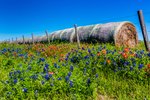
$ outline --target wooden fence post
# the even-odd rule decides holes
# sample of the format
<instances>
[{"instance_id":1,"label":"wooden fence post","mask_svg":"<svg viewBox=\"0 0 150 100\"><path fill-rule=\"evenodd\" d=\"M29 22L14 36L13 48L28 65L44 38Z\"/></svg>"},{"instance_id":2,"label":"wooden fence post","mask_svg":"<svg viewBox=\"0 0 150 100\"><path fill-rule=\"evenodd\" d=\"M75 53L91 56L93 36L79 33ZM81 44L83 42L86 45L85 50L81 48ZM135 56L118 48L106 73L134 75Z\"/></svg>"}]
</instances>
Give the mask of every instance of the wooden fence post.
<instances>
[{"instance_id":1,"label":"wooden fence post","mask_svg":"<svg viewBox=\"0 0 150 100\"><path fill-rule=\"evenodd\" d=\"M45 31L48 43L50 44L50 41L49 36L47 30Z\"/></svg>"},{"instance_id":2,"label":"wooden fence post","mask_svg":"<svg viewBox=\"0 0 150 100\"><path fill-rule=\"evenodd\" d=\"M74 24L75 32L75 36L77 40L78 48L80 48L80 41L78 33L77 26L78 25Z\"/></svg>"},{"instance_id":3,"label":"wooden fence post","mask_svg":"<svg viewBox=\"0 0 150 100\"><path fill-rule=\"evenodd\" d=\"M34 44L34 36L32 32L32 44Z\"/></svg>"},{"instance_id":4,"label":"wooden fence post","mask_svg":"<svg viewBox=\"0 0 150 100\"><path fill-rule=\"evenodd\" d=\"M142 10L140 10L139 9L138 14L139 19L142 32L143 36L146 49L146 50L150 52L149 42L147 33L146 26L144 22L144 18Z\"/></svg>"},{"instance_id":5,"label":"wooden fence post","mask_svg":"<svg viewBox=\"0 0 150 100\"><path fill-rule=\"evenodd\" d=\"M22 36L23 38L23 44L25 44L25 42L24 35Z\"/></svg>"}]
</instances>

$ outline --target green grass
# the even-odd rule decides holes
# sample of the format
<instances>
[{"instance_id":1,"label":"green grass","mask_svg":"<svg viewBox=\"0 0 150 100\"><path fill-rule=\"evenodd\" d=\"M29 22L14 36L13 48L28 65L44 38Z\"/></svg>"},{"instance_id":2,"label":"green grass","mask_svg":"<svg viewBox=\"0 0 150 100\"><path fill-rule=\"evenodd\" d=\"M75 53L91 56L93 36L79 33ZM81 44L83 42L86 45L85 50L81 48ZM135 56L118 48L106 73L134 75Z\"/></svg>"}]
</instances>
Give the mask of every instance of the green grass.
<instances>
[{"instance_id":1,"label":"green grass","mask_svg":"<svg viewBox=\"0 0 150 100\"><path fill-rule=\"evenodd\" d=\"M5 100L13 100L24 99L31 100L29 99L46 100L91 100L95 99L100 100L103 98L107 100L144 100L142 99L150 100L150 84L149 86L150 78L148 75L150 74L150 67L148 70L148 64L150 64L150 56L148 56L149 53L145 51L143 42L140 42L136 48L130 49L125 52L123 47L118 48L111 44L81 44L81 48L77 49L77 43L63 43L43 44L29 45L7 44L0 44L0 92L0 99ZM123 54L120 54L124 51L128 58L124 58ZM135 53L138 56L130 56ZM74 68L71 71L71 65ZM52 76L49 72L53 72ZM27 89L27 91L25 90L22 89ZM147 71L144 70L147 69Z\"/></svg>"}]
</instances>

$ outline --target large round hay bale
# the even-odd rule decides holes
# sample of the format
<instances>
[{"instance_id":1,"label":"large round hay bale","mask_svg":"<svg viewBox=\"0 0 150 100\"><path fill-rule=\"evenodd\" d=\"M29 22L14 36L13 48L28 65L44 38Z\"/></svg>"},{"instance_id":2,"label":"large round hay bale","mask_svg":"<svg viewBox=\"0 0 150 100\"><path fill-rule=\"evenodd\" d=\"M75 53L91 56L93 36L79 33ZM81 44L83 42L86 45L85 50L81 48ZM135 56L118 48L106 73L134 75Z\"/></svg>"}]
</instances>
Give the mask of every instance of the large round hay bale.
<instances>
[{"instance_id":1,"label":"large round hay bale","mask_svg":"<svg viewBox=\"0 0 150 100\"><path fill-rule=\"evenodd\" d=\"M80 41L90 42L91 41L95 40L102 43L111 42L115 43L116 46L120 46L135 47L135 46L138 42L138 35L135 26L130 22L125 21L123 22L114 22L103 24L99 24L86 26L80 27L77 28ZM63 30L54 32L51 34L50 35L51 38L49 39L56 40L54 39L66 40L72 42L76 41L76 37L74 28L70 28Z\"/></svg>"},{"instance_id":2,"label":"large round hay bale","mask_svg":"<svg viewBox=\"0 0 150 100\"><path fill-rule=\"evenodd\" d=\"M77 28L79 38L81 42L92 42L94 41L102 43L111 42L113 42L116 46L120 46L135 47L138 42L138 35L135 27L131 22L125 21L123 22L114 22L103 24L99 24L86 26L82 26ZM65 41L76 42L77 40L77 38L75 32L75 28L71 28L67 29L53 32L50 34L49 33L49 37L50 41L58 40ZM44 36L34 38L34 42L47 42L47 37L45 34ZM25 42L31 42L31 39L25 39ZM23 43L23 41L22 39L17 41L20 43Z\"/></svg>"}]
</instances>

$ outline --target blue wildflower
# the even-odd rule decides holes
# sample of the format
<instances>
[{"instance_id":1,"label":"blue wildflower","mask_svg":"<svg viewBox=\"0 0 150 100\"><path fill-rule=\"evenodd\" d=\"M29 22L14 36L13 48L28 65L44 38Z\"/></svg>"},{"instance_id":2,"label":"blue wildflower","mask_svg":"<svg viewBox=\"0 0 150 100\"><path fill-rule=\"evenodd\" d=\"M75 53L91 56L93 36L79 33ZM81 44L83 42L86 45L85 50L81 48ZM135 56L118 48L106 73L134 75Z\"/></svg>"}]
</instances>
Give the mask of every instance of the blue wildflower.
<instances>
[{"instance_id":1,"label":"blue wildflower","mask_svg":"<svg viewBox=\"0 0 150 100\"><path fill-rule=\"evenodd\" d=\"M89 62L87 60L86 65L89 65Z\"/></svg>"},{"instance_id":2,"label":"blue wildflower","mask_svg":"<svg viewBox=\"0 0 150 100\"><path fill-rule=\"evenodd\" d=\"M85 56L84 59L88 59L89 57L90 56Z\"/></svg>"},{"instance_id":3,"label":"blue wildflower","mask_svg":"<svg viewBox=\"0 0 150 100\"><path fill-rule=\"evenodd\" d=\"M133 69L132 65L131 67L130 65L130 71L134 70Z\"/></svg>"},{"instance_id":4,"label":"blue wildflower","mask_svg":"<svg viewBox=\"0 0 150 100\"><path fill-rule=\"evenodd\" d=\"M49 65L50 64L45 64L45 66L48 70Z\"/></svg>"},{"instance_id":5,"label":"blue wildflower","mask_svg":"<svg viewBox=\"0 0 150 100\"><path fill-rule=\"evenodd\" d=\"M38 59L43 62L46 60L43 58Z\"/></svg>"},{"instance_id":6,"label":"blue wildflower","mask_svg":"<svg viewBox=\"0 0 150 100\"><path fill-rule=\"evenodd\" d=\"M73 69L73 66L70 66L70 70L73 71L74 67Z\"/></svg>"},{"instance_id":7,"label":"blue wildflower","mask_svg":"<svg viewBox=\"0 0 150 100\"><path fill-rule=\"evenodd\" d=\"M69 80L69 76L66 76L65 79L67 83Z\"/></svg>"},{"instance_id":8,"label":"blue wildflower","mask_svg":"<svg viewBox=\"0 0 150 100\"><path fill-rule=\"evenodd\" d=\"M91 82L90 78L87 79L87 84L89 85Z\"/></svg>"},{"instance_id":9,"label":"blue wildflower","mask_svg":"<svg viewBox=\"0 0 150 100\"><path fill-rule=\"evenodd\" d=\"M150 57L150 53L146 54L149 56L147 57Z\"/></svg>"},{"instance_id":10,"label":"blue wildflower","mask_svg":"<svg viewBox=\"0 0 150 100\"><path fill-rule=\"evenodd\" d=\"M142 64L140 64L138 68L140 69L145 65Z\"/></svg>"},{"instance_id":11,"label":"blue wildflower","mask_svg":"<svg viewBox=\"0 0 150 100\"><path fill-rule=\"evenodd\" d=\"M88 49L88 52L91 53L91 51L92 50Z\"/></svg>"},{"instance_id":12,"label":"blue wildflower","mask_svg":"<svg viewBox=\"0 0 150 100\"><path fill-rule=\"evenodd\" d=\"M68 74L69 78L70 77L72 73L70 71Z\"/></svg>"},{"instance_id":13,"label":"blue wildflower","mask_svg":"<svg viewBox=\"0 0 150 100\"><path fill-rule=\"evenodd\" d=\"M43 81L41 81L42 86L45 82Z\"/></svg>"},{"instance_id":14,"label":"blue wildflower","mask_svg":"<svg viewBox=\"0 0 150 100\"><path fill-rule=\"evenodd\" d=\"M14 84L15 84L19 81L17 79L14 79Z\"/></svg>"},{"instance_id":15,"label":"blue wildflower","mask_svg":"<svg viewBox=\"0 0 150 100\"><path fill-rule=\"evenodd\" d=\"M98 78L98 74L94 75L97 77L95 78Z\"/></svg>"},{"instance_id":16,"label":"blue wildflower","mask_svg":"<svg viewBox=\"0 0 150 100\"><path fill-rule=\"evenodd\" d=\"M61 76L59 79L58 77L58 80L62 80Z\"/></svg>"},{"instance_id":17,"label":"blue wildflower","mask_svg":"<svg viewBox=\"0 0 150 100\"><path fill-rule=\"evenodd\" d=\"M73 86L73 82L71 80L69 84L70 84L70 88L71 87Z\"/></svg>"},{"instance_id":18,"label":"blue wildflower","mask_svg":"<svg viewBox=\"0 0 150 100\"><path fill-rule=\"evenodd\" d=\"M50 78L48 74L47 74L43 77L47 80L51 79Z\"/></svg>"},{"instance_id":19,"label":"blue wildflower","mask_svg":"<svg viewBox=\"0 0 150 100\"><path fill-rule=\"evenodd\" d=\"M27 93L28 89L27 88L23 88L22 91L26 93Z\"/></svg>"}]
</instances>

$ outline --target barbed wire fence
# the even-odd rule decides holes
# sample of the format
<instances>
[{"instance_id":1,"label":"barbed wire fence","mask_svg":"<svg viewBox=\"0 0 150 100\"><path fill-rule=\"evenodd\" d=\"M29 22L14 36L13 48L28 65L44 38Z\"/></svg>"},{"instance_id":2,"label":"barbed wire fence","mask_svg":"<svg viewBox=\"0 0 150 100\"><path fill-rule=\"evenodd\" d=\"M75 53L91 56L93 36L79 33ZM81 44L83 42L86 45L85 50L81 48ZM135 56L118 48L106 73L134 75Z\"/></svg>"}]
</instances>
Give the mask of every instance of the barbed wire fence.
<instances>
[{"instance_id":1,"label":"barbed wire fence","mask_svg":"<svg viewBox=\"0 0 150 100\"><path fill-rule=\"evenodd\" d=\"M143 40L143 38L140 24L139 20L138 15L137 13L133 13L135 14L124 16L116 16L108 18L106 18L102 20L96 21L98 22L93 22L93 24L101 23L114 22L128 21L132 22L135 26L137 30L138 34L139 40ZM44 31L37 32L27 33L23 34L22 38L21 36L19 37L15 37L9 38L4 41L9 42L18 41L16 40L22 39L23 35L24 37L25 38L30 38L31 40L32 36L31 34L33 34L33 37L44 36L46 36L47 35L45 31L48 31L46 32L50 33L53 31L51 30L42 30ZM150 16L150 11L146 11L142 13L144 13L146 28L147 28L147 33L150 33L150 18L149 20ZM148 34L148 38L150 38L150 34ZM30 37L29 35L30 33Z\"/></svg>"}]
</instances>

